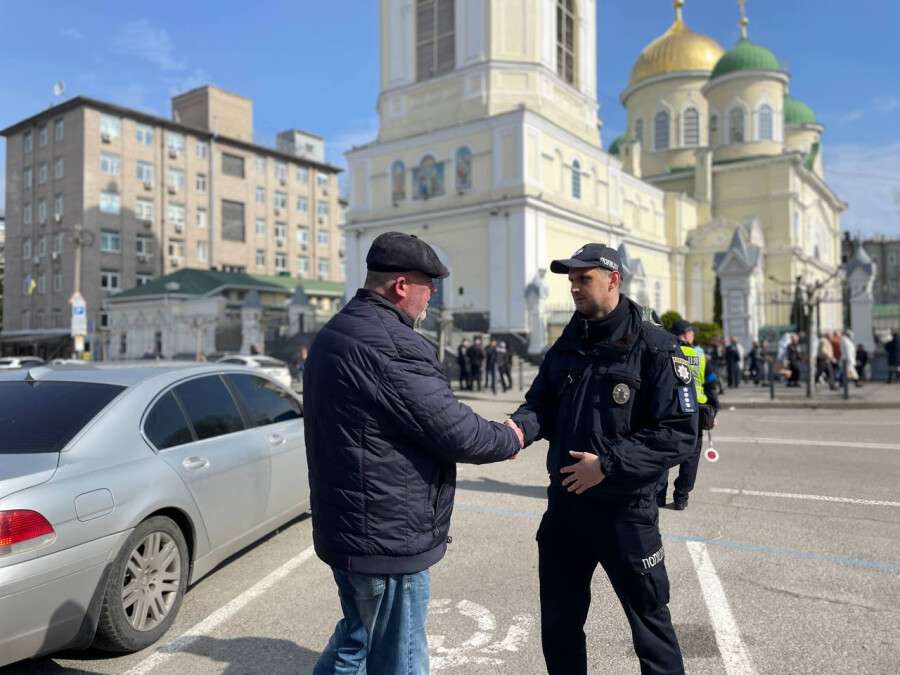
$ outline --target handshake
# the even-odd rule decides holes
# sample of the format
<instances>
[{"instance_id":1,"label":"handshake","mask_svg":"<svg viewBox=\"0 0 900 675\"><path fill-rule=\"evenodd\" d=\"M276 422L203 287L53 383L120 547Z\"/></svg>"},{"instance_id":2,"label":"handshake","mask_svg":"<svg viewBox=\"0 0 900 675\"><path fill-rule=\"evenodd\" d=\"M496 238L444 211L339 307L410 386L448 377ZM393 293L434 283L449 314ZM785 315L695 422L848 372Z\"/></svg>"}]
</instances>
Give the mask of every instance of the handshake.
<instances>
[{"instance_id":1,"label":"handshake","mask_svg":"<svg viewBox=\"0 0 900 675\"><path fill-rule=\"evenodd\" d=\"M524 448L524 434L522 430L511 418L507 418L503 423L503 424L513 430L515 434L518 441L520 450ZM512 456L510 459L514 459L518 456L518 452L517 454Z\"/></svg>"}]
</instances>

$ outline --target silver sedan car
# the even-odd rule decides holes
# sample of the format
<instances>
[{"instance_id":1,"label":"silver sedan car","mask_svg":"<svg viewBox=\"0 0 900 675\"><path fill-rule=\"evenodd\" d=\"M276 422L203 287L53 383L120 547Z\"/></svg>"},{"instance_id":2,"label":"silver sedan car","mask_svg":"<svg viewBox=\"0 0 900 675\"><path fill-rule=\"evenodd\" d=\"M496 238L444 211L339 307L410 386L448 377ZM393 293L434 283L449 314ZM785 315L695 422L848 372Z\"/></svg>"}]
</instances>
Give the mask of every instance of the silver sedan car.
<instances>
[{"instance_id":1,"label":"silver sedan car","mask_svg":"<svg viewBox=\"0 0 900 675\"><path fill-rule=\"evenodd\" d=\"M173 622L187 587L228 557L306 510L309 496L301 404L293 394L257 370L212 364L186 367L100 367L80 369L40 367L0 373L0 666L65 648L97 647L120 652L140 650L158 640Z\"/></svg>"}]
</instances>

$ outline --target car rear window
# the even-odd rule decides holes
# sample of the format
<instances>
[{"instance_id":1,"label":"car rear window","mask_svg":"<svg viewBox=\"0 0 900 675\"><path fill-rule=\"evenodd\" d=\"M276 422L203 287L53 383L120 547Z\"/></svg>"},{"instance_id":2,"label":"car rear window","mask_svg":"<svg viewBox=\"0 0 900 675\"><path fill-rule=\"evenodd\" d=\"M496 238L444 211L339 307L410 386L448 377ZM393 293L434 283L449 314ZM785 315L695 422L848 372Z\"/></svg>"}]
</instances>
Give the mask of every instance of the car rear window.
<instances>
[{"instance_id":1,"label":"car rear window","mask_svg":"<svg viewBox=\"0 0 900 675\"><path fill-rule=\"evenodd\" d=\"M92 419L123 390L122 386L94 383L72 382L19 382L0 382L0 454L47 452L58 452Z\"/></svg>"},{"instance_id":2,"label":"car rear window","mask_svg":"<svg viewBox=\"0 0 900 675\"><path fill-rule=\"evenodd\" d=\"M176 387L175 392L190 419L199 440L243 430L244 426L240 413L230 393L221 379L217 376L209 376L190 380Z\"/></svg>"}]
</instances>

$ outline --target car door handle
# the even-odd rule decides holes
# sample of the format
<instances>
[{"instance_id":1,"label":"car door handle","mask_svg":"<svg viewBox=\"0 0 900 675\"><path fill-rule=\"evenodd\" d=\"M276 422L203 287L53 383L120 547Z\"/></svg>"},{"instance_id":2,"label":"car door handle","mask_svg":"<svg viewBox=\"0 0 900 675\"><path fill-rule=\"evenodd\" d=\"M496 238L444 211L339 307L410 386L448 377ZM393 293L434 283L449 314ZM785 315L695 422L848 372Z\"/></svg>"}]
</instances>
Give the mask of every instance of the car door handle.
<instances>
[{"instance_id":1,"label":"car door handle","mask_svg":"<svg viewBox=\"0 0 900 675\"><path fill-rule=\"evenodd\" d=\"M286 441L285 437L279 434L271 434L268 438L270 445L274 446L283 445Z\"/></svg>"},{"instance_id":2,"label":"car door handle","mask_svg":"<svg viewBox=\"0 0 900 675\"><path fill-rule=\"evenodd\" d=\"M184 459L182 464L185 469L192 470L200 470L208 467L211 464L207 458L203 457L192 456Z\"/></svg>"}]
</instances>

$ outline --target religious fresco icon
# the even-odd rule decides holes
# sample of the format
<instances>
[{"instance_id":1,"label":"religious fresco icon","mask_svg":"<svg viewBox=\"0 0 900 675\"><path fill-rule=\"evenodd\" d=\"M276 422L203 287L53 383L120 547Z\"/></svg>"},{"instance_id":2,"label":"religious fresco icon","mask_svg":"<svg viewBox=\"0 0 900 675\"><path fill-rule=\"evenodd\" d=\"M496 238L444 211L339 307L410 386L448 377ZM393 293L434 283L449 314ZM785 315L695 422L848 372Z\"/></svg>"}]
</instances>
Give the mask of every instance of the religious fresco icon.
<instances>
[{"instance_id":1,"label":"religious fresco icon","mask_svg":"<svg viewBox=\"0 0 900 675\"><path fill-rule=\"evenodd\" d=\"M461 193L472 189L472 155L471 150L464 146L459 148L456 154L456 190Z\"/></svg>"},{"instance_id":2,"label":"religious fresco icon","mask_svg":"<svg viewBox=\"0 0 900 675\"><path fill-rule=\"evenodd\" d=\"M413 173L414 199L426 199L444 194L444 162L436 162L433 156L429 155L424 157L418 167L413 168Z\"/></svg>"},{"instance_id":3,"label":"religious fresco icon","mask_svg":"<svg viewBox=\"0 0 900 675\"><path fill-rule=\"evenodd\" d=\"M391 169L391 178L392 200L396 202L406 198L406 171L404 163L398 160L393 163Z\"/></svg>"}]
</instances>

